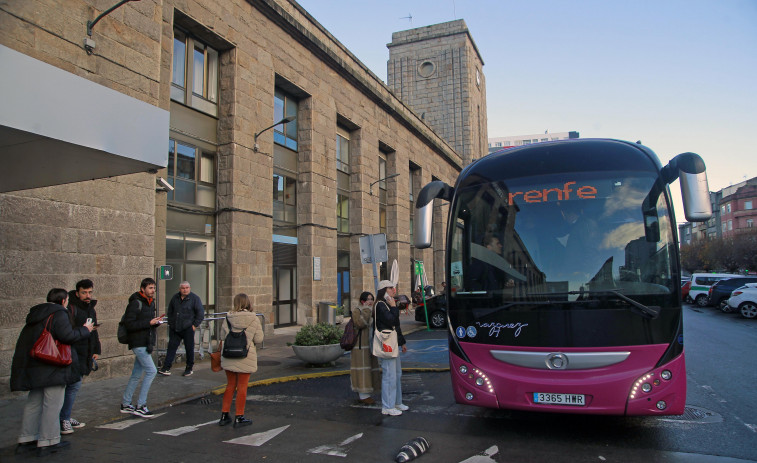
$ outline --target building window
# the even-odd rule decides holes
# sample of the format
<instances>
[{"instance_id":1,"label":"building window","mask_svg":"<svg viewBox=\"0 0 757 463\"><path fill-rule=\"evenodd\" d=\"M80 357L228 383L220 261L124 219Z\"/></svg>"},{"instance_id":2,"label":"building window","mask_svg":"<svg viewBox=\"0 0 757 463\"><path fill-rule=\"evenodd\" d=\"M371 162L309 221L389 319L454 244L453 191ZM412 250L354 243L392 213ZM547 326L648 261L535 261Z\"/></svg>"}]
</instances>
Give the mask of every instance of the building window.
<instances>
[{"instance_id":1,"label":"building window","mask_svg":"<svg viewBox=\"0 0 757 463\"><path fill-rule=\"evenodd\" d=\"M721 215L725 214L725 206L721 206Z\"/></svg>"},{"instance_id":2,"label":"building window","mask_svg":"<svg viewBox=\"0 0 757 463\"><path fill-rule=\"evenodd\" d=\"M721 225L721 231L724 232L727 230L727 224L726 222L722 222Z\"/></svg>"},{"instance_id":3,"label":"building window","mask_svg":"<svg viewBox=\"0 0 757 463\"><path fill-rule=\"evenodd\" d=\"M337 194L337 231L340 233L349 233L349 194L342 194L341 192Z\"/></svg>"},{"instance_id":4,"label":"building window","mask_svg":"<svg viewBox=\"0 0 757 463\"><path fill-rule=\"evenodd\" d=\"M338 171L348 174L350 173L349 164L349 135L343 130L338 130L336 141L336 166Z\"/></svg>"},{"instance_id":5,"label":"building window","mask_svg":"<svg viewBox=\"0 0 757 463\"><path fill-rule=\"evenodd\" d=\"M387 216L387 180L381 180L378 182L379 190L379 233L387 234L387 224L386 220ZM381 154L379 161L379 179L385 179L387 175L387 161L385 155Z\"/></svg>"},{"instance_id":6,"label":"building window","mask_svg":"<svg viewBox=\"0 0 757 463\"><path fill-rule=\"evenodd\" d=\"M203 151L196 147L173 139L169 139L168 161L167 172L168 181L174 187L174 191L167 192L168 200L211 208L215 208L216 187L215 172L215 157L214 153Z\"/></svg>"},{"instance_id":7,"label":"building window","mask_svg":"<svg viewBox=\"0 0 757 463\"><path fill-rule=\"evenodd\" d=\"M192 292L198 295L207 309L215 305L215 239L211 237L169 232L166 236L166 263L174 267L174 275L172 280L166 280L166 287L164 299L165 307L173 295L177 293L181 282L186 280L190 283Z\"/></svg>"},{"instance_id":8,"label":"building window","mask_svg":"<svg viewBox=\"0 0 757 463\"><path fill-rule=\"evenodd\" d=\"M753 208L753 201L751 200L746 200L744 203L744 210L752 210Z\"/></svg>"},{"instance_id":9,"label":"building window","mask_svg":"<svg viewBox=\"0 0 757 463\"><path fill-rule=\"evenodd\" d=\"M728 223L728 231L734 230L733 229L733 225L732 220L728 220L727 225Z\"/></svg>"},{"instance_id":10,"label":"building window","mask_svg":"<svg viewBox=\"0 0 757 463\"><path fill-rule=\"evenodd\" d=\"M274 97L274 122L279 121L286 117L292 116L296 116L298 112L298 102L291 96L276 87ZM280 124L274 127L274 142L295 151L298 149L297 132L298 131L297 118L293 121L285 124Z\"/></svg>"},{"instance_id":11,"label":"building window","mask_svg":"<svg viewBox=\"0 0 757 463\"><path fill-rule=\"evenodd\" d=\"M296 179L284 175L274 174L273 179L273 215L274 221L292 224L296 224Z\"/></svg>"},{"instance_id":12,"label":"building window","mask_svg":"<svg viewBox=\"0 0 757 463\"><path fill-rule=\"evenodd\" d=\"M731 203L727 203L729 204L726 204L726 211L727 213L731 213Z\"/></svg>"},{"instance_id":13,"label":"building window","mask_svg":"<svg viewBox=\"0 0 757 463\"><path fill-rule=\"evenodd\" d=\"M747 219L746 222L746 228L753 228L753 219Z\"/></svg>"},{"instance_id":14,"label":"building window","mask_svg":"<svg viewBox=\"0 0 757 463\"><path fill-rule=\"evenodd\" d=\"M174 100L215 116L217 112L218 94L219 58L218 52L204 43L179 29L174 29L174 36L171 97Z\"/></svg>"}]
</instances>

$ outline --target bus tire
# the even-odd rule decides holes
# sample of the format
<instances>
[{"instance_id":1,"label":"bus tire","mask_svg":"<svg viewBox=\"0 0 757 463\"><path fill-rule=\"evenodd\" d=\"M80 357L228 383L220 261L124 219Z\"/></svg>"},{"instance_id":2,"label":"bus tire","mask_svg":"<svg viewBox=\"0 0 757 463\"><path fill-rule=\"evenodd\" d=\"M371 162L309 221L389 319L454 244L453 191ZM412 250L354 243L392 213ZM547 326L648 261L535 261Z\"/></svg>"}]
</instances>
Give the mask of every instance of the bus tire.
<instances>
[{"instance_id":1,"label":"bus tire","mask_svg":"<svg viewBox=\"0 0 757 463\"><path fill-rule=\"evenodd\" d=\"M700 307L705 307L707 306L709 302L709 298L703 294L701 294L697 296L695 300L696 304Z\"/></svg>"},{"instance_id":2,"label":"bus tire","mask_svg":"<svg viewBox=\"0 0 757 463\"><path fill-rule=\"evenodd\" d=\"M754 319L757 315L757 305L753 302L748 301L742 303L739 307L740 312L743 317L749 319Z\"/></svg>"}]
</instances>

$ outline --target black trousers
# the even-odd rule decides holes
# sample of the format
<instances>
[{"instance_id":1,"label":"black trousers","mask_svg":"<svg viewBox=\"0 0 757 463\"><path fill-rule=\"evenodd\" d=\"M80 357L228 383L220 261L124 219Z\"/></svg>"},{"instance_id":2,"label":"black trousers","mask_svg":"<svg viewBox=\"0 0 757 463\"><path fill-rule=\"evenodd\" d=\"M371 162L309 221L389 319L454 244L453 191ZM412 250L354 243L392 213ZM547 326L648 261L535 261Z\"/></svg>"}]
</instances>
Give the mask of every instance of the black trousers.
<instances>
[{"instance_id":1,"label":"black trousers","mask_svg":"<svg viewBox=\"0 0 757 463\"><path fill-rule=\"evenodd\" d=\"M186 354L186 369L192 369L194 364L194 331L191 326L183 331L175 331L169 328L168 332L169 338L166 356L164 363L163 368L167 370L171 368L178 348L182 341L184 342Z\"/></svg>"}]
</instances>

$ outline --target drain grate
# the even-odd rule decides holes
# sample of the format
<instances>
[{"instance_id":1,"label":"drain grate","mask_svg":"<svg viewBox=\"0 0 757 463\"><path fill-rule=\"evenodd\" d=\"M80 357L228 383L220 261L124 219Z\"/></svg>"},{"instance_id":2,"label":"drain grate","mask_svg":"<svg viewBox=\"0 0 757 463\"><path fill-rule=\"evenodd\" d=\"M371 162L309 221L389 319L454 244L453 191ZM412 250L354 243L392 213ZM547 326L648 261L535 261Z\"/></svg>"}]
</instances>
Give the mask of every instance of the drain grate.
<instances>
[{"instance_id":1,"label":"drain grate","mask_svg":"<svg viewBox=\"0 0 757 463\"><path fill-rule=\"evenodd\" d=\"M717 413L700 407L690 406L685 406L683 415L677 416L667 416L661 419L668 421L684 422L707 423L713 423L722 422L723 420L722 416Z\"/></svg>"}]
</instances>

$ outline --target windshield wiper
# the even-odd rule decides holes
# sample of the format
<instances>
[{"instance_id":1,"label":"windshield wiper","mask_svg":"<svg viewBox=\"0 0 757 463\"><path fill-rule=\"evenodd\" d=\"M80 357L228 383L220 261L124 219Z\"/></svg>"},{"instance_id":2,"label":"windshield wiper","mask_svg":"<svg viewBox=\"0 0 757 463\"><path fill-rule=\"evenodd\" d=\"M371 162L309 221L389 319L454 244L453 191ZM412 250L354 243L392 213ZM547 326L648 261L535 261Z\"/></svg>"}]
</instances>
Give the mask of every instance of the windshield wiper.
<instances>
[{"instance_id":1,"label":"windshield wiper","mask_svg":"<svg viewBox=\"0 0 757 463\"><path fill-rule=\"evenodd\" d=\"M661 308L658 306L647 306L620 293L617 289L596 291L586 291L582 289L578 291L559 292L549 293L529 293L529 295L541 295L545 296L554 295L612 295L626 302L638 310L639 311L632 311L648 319L657 319L659 316Z\"/></svg>"}]
</instances>

